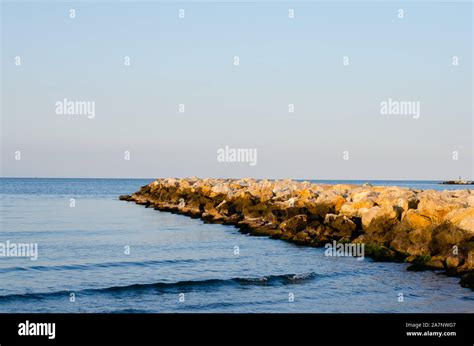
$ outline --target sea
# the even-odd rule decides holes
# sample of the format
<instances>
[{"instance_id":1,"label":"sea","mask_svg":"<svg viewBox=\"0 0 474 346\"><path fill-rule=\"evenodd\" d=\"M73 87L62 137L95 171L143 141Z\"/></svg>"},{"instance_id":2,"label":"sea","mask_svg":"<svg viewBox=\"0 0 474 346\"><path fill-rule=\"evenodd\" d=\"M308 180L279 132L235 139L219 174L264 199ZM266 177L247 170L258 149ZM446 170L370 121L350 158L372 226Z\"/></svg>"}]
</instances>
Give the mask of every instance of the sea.
<instances>
[{"instance_id":1,"label":"sea","mask_svg":"<svg viewBox=\"0 0 474 346\"><path fill-rule=\"evenodd\" d=\"M0 258L0 313L255 313L259 312L346 313L474 312L474 291L459 286L459 278L432 271L407 271L408 264L378 262L365 258L325 256L325 249L300 246L280 240L242 234L233 226L205 223L201 220L156 210L120 200L119 195L133 193L154 179L82 179L0 178L0 247L14 244L31 250L28 257L5 251ZM449 186L430 181L318 181L324 183L350 183L404 186L419 189L466 189L474 186Z\"/></svg>"}]
</instances>

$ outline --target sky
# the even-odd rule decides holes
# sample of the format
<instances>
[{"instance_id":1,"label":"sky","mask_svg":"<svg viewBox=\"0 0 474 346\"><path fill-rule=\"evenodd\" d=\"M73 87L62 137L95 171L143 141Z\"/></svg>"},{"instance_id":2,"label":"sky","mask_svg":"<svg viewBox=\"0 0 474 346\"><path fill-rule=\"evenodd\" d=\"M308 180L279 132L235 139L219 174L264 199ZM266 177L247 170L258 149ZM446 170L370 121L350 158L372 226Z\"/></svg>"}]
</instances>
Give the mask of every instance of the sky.
<instances>
[{"instance_id":1,"label":"sky","mask_svg":"<svg viewBox=\"0 0 474 346\"><path fill-rule=\"evenodd\" d=\"M367 1L317 2L249 1L239 3L227 1L143 1L135 2L87 1L3 1L1 27L1 177L107 177L111 178L200 177L324 179L359 179L442 180L459 178L474 179L473 120L472 27L473 5L469 2L387 2ZM226 148L256 150L256 164L218 160L217 151ZM71 114L57 113L57 103L64 100L94 103L94 117L76 109ZM419 114L391 108L391 114L381 114L381 104L390 100L419 107ZM289 9L294 9L294 18L289 18ZM180 9L184 9L184 18L179 18Z\"/></svg>"}]
</instances>

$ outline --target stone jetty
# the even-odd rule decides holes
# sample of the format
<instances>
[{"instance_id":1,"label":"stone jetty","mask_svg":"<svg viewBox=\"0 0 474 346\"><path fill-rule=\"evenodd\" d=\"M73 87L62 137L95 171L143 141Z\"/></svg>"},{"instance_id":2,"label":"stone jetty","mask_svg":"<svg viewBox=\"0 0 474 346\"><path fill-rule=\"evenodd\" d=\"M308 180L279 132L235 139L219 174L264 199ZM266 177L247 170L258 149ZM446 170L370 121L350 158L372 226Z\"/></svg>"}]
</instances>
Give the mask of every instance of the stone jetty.
<instances>
[{"instance_id":1,"label":"stone jetty","mask_svg":"<svg viewBox=\"0 0 474 346\"><path fill-rule=\"evenodd\" d=\"M121 200L130 201L163 211L173 212L203 219L208 222L235 225L243 232L258 236L267 236L303 245L319 247L331 242L364 244L365 255L380 261L402 261L410 263L409 270L440 270L447 274L461 277L461 285L474 289L474 190L454 190L450 191L420 190L399 187L343 184L333 185L288 180L222 179L206 179L192 178L178 179L170 178L156 180L132 195L119 196Z\"/></svg>"},{"instance_id":2,"label":"stone jetty","mask_svg":"<svg viewBox=\"0 0 474 346\"><path fill-rule=\"evenodd\" d=\"M459 180L444 181L439 184L450 185L474 185L474 181L471 181L459 179Z\"/></svg>"}]
</instances>

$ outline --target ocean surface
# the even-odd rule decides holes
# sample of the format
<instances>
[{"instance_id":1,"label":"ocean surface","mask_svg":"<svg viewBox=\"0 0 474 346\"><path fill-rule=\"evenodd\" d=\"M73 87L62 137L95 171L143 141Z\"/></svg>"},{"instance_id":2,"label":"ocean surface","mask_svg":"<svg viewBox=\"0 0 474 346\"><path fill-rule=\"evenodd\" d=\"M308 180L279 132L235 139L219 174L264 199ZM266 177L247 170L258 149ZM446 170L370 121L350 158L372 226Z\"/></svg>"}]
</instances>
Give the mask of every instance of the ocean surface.
<instances>
[{"instance_id":1,"label":"ocean surface","mask_svg":"<svg viewBox=\"0 0 474 346\"><path fill-rule=\"evenodd\" d=\"M0 257L0 313L37 312L173 313L180 312L474 312L474 292L459 285L459 279L432 272L406 272L407 264L375 262L367 258L360 260L350 257L325 257L323 249L297 246L280 240L244 235L232 226L205 224L201 220L159 211L118 200L120 194L131 194L153 179L24 179L2 178L1 182L0 216L1 220L0 243L38 243L38 260L25 257ZM474 186L445 186L427 181L371 181L375 185L395 185L426 189L466 189ZM324 181L336 184L342 181Z\"/></svg>"}]
</instances>

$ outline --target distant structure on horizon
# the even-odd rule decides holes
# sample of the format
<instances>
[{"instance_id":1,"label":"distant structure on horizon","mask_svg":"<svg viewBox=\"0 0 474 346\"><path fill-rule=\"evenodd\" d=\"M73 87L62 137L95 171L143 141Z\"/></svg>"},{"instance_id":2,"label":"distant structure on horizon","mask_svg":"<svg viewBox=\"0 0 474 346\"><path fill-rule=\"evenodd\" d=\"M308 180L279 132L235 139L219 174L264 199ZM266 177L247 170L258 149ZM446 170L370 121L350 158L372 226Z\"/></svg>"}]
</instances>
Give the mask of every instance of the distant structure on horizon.
<instances>
[{"instance_id":1,"label":"distant structure on horizon","mask_svg":"<svg viewBox=\"0 0 474 346\"><path fill-rule=\"evenodd\" d=\"M474 181L471 181L465 180L460 177L456 180L446 181L441 182L440 184L457 185L474 185Z\"/></svg>"}]
</instances>

